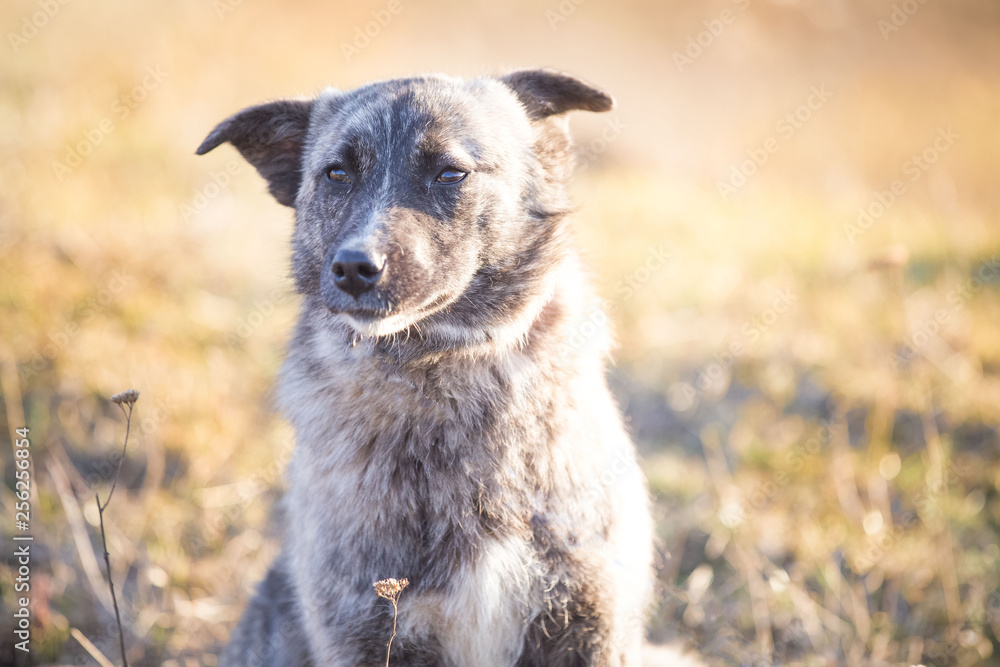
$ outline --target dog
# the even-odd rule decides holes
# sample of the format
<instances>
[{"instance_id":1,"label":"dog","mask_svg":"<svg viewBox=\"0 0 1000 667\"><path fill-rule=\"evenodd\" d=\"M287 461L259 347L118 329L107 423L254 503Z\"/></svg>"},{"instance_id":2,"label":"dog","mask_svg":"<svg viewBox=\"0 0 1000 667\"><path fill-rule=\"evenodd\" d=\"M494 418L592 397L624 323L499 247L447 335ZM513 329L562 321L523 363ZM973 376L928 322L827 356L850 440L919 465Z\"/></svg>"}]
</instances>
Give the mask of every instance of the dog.
<instances>
[{"instance_id":1,"label":"dog","mask_svg":"<svg viewBox=\"0 0 1000 667\"><path fill-rule=\"evenodd\" d=\"M436 75L381 81L348 91L328 89L313 99L274 101L245 109L218 124L196 151L202 155L228 141L263 175L276 201L295 210L291 265L302 308L280 377L279 403L296 430L296 448L289 466L284 548L246 610L223 657L223 665L353 666L390 664L451 667L576 666L629 667L639 665L652 578L653 531L645 480L604 376L611 336L596 327L595 295L570 239L566 185L574 162L565 114L575 110L607 112L615 105L610 94L564 72L534 69L466 80ZM392 577L409 580L395 607L374 593L373 582Z\"/></svg>"}]
</instances>

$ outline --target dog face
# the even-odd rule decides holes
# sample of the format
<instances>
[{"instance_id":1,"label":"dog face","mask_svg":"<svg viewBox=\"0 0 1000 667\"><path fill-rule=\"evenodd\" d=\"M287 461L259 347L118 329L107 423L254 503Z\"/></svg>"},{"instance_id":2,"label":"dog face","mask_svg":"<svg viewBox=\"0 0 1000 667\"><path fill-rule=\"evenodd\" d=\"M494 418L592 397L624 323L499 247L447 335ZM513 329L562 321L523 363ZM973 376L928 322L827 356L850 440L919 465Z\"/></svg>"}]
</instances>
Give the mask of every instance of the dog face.
<instances>
[{"instance_id":1,"label":"dog face","mask_svg":"<svg viewBox=\"0 0 1000 667\"><path fill-rule=\"evenodd\" d=\"M514 321L540 287L537 277L549 270L561 253L561 220L567 209L563 184L572 166L563 113L575 109L606 111L614 105L609 95L575 78L548 70L524 70L503 77L463 80L437 76L384 81L346 92L330 90L311 101L279 101L247 109L222 122L197 150L200 155L228 140L264 175L277 201L295 208L297 221L293 242L293 266L298 289L316 306L327 309L335 323L346 324L356 333L378 337L404 331L417 337L460 338Z\"/></svg>"}]
</instances>

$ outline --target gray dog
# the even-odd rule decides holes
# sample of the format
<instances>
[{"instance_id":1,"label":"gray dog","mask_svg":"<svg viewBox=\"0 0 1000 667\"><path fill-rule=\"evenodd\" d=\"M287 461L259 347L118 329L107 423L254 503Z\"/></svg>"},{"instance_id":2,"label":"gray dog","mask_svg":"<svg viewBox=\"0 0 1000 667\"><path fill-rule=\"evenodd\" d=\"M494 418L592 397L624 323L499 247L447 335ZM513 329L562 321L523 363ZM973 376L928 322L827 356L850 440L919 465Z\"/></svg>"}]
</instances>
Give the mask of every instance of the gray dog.
<instances>
[{"instance_id":1,"label":"gray dog","mask_svg":"<svg viewBox=\"0 0 1000 667\"><path fill-rule=\"evenodd\" d=\"M245 109L221 123L197 150L201 155L228 141L258 170L279 202L296 210L292 269L303 304L281 379L282 406L297 431L297 446L290 466L285 547L235 630L224 665L366 666L384 664L394 620L392 605L375 595L372 582L392 577L410 579L398 605L398 632L391 647L391 665L464 667L638 666L651 577L652 529L645 483L603 375L608 343L590 286L570 241L565 183L573 167L565 114L571 110L608 111L614 106L610 95L572 76L548 70L522 70L504 76L464 80L432 75L375 83L350 91L327 90L315 99L277 101Z\"/></svg>"}]
</instances>

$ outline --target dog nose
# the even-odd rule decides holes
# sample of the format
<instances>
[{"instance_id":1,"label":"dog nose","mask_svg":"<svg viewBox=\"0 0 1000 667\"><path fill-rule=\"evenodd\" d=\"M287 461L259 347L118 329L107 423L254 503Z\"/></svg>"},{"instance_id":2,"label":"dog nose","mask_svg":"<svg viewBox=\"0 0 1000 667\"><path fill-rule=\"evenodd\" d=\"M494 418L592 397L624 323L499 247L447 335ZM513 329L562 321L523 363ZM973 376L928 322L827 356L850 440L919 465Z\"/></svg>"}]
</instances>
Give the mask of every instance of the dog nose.
<instances>
[{"instance_id":1,"label":"dog nose","mask_svg":"<svg viewBox=\"0 0 1000 667\"><path fill-rule=\"evenodd\" d=\"M371 289L379 281L386 261L384 256L374 258L362 252L355 250L347 250L341 249L336 252L331 268L333 274L334 282L338 288L357 299L361 294Z\"/></svg>"}]
</instances>

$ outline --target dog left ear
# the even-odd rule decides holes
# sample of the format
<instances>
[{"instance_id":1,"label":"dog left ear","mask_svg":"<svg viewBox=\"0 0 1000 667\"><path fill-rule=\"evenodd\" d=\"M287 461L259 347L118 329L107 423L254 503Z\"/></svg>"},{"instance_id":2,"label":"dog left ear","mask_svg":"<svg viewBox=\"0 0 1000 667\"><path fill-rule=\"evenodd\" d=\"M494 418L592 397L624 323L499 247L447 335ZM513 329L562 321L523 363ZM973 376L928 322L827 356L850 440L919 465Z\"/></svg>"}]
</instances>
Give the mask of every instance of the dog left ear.
<instances>
[{"instance_id":1,"label":"dog left ear","mask_svg":"<svg viewBox=\"0 0 1000 667\"><path fill-rule=\"evenodd\" d=\"M614 108L615 100L610 94L575 77L555 70L545 69L517 70L504 76L499 79L514 91L526 109L531 120L540 120L550 116L574 110L583 110L595 112L605 112Z\"/></svg>"},{"instance_id":2,"label":"dog left ear","mask_svg":"<svg viewBox=\"0 0 1000 667\"><path fill-rule=\"evenodd\" d=\"M314 102L301 100L280 100L244 109L223 121L212 131L195 152L200 156L227 142L231 143L242 155L267 180L270 193L282 204L292 208L301 183L301 164L305 139Z\"/></svg>"}]
</instances>

